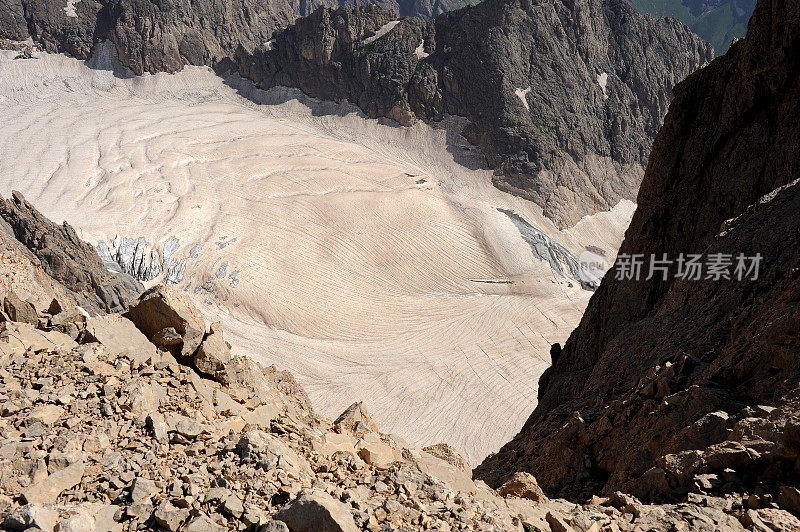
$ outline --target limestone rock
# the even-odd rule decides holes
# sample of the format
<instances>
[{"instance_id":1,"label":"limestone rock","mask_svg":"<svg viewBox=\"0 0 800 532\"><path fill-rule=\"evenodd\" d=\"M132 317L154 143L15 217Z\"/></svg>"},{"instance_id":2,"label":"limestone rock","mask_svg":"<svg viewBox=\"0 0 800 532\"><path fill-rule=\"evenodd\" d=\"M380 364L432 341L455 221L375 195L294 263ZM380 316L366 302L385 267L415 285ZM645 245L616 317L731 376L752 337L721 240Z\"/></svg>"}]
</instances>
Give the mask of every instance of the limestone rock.
<instances>
[{"instance_id":1,"label":"limestone rock","mask_svg":"<svg viewBox=\"0 0 800 532\"><path fill-rule=\"evenodd\" d=\"M64 469L56 472L48 476L42 480L33 484L24 490L22 494L25 500L29 503L39 503L43 504L56 502L57 498L63 491L71 488L80 483L84 473L85 467L84 463L80 462L71 465Z\"/></svg>"},{"instance_id":2,"label":"limestone rock","mask_svg":"<svg viewBox=\"0 0 800 532\"><path fill-rule=\"evenodd\" d=\"M170 532L176 532L184 521L189 517L189 511L181 508L177 508L167 501L165 501L153 512L153 517L157 523Z\"/></svg>"},{"instance_id":3,"label":"limestone rock","mask_svg":"<svg viewBox=\"0 0 800 532\"><path fill-rule=\"evenodd\" d=\"M548 498L541 489L533 476L528 473L522 472L517 472L498 489L498 494L504 497L516 497L529 499L535 502L547 502Z\"/></svg>"},{"instance_id":4,"label":"limestone rock","mask_svg":"<svg viewBox=\"0 0 800 532\"><path fill-rule=\"evenodd\" d=\"M181 528L181 532L226 532L227 528L220 525L205 515L201 515L191 519Z\"/></svg>"},{"instance_id":5,"label":"limestone rock","mask_svg":"<svg viewBox=\"0 0 800 532\"><path fill-rule=\"evenodd\" d=\"M391 446L382 441L378 435L374 433L367 433L357 442L356 446L359 456L366 462L380 469L384 469L397 459Z\"/></svg>"},{"instance_id":6,"label":"limestone rock","mask_svg":"<svg viewBox=\"0 0 800 532\"><path fill-rule=\"evenodd\" d=\"M205 338L194 356L194 363L197 370L203 373L214 376L224 371L231 359L230 347L224 339L221 327L217 326L214 331Z\"/></svg>"},{"instance_id":7,"label":"limestone rock","mask_svg":"<svg viewBox=\"0 0 800 532\"><path fill-rule=\"evenodd\" d=\"M439 443L434 445L422 448L424 451L445 461L467 473L471 474L471 470L468 463L460 454L457 450L447 443Z\"/></svg>"},{"instance_id":8,"label":"limestone rock","mask_svg":"<svg viewBox=\"0 0 800 532\"><path fill-rule=\"evenodd\" d=\"M31 503L21 507L13 511L6 515L2 525L9 530L26 530L32 528L37 528L47 532L52 532L58 520L59 516L57 510L39 504Z\"/></svg>"},{"instance_id":9,"label":"limestone rock","mask_svg":"<svg viewBox=\"0 0 800 532\"><path fill-rule=\"evenodd\" d=\"M141 477L137 477L131 484L130 496L132 502L139 502L148 499L160 491L156 486L154 481Z\"/></svg>"},{"instance_id":10,"label":"limestone rock","mask_svg":"<svg viewBox=\"0 0 800 532\"><path fill-rule=\"evenodd\" d=\"M34 325L38 325L38 315L34 306L30 303L21 299L15 292L10 291L3 301L3 309L11 321L27 323Z\"/></svg>"},{"instance_id":11,"label":"limestone rock","mask_svg":"<svg viewBox=\"0 0 800 532\"><path fill-rule=\"evenodd\" d=\"M91 318L87 321L86 330L92 338L105 346L113 353L127 352L134 359L141 363L152 357L156 351L154 346L136 327L129 319L117 314L110 314Z\"/></svg>"},{"instance_id":12,"label":"limestone rock","mask_svg":"<svg viewBox=\"0 0 800 532\"><path fill-rule=\"evenodd\" d=\"M173 346L173 354L189 357L193 355L202 341L206 331L204 319L198 310L189 302L187 298L176 289L160 285L152 288L143 293L135 304L130 307L128 313L131 320L148 338L152 338L166 328L171 326L182 338L182 343L178 346Z\"/></svg>"},{"instance_id":13,"label":"limestone rock","mask_svg":"<svg viewBox=\"0 0 800 532\"><path fill-rule=\"evenodd\" d=\"M326 493L319 491L314 491L308 494L304 494L293 501L275 515L276 519L285 522L292 532L355 532L359 530L355 523L351 514L347 507Z\"/></svg>"},{"instance_id":14,"label":"limestone rock","mask_svg":"<svg viewBox=\"0 0 800 532\"><path fill-rule=\"evenodd\" d=\"M363 402L356 402L346 409L335 421L333 425L335 430L339 432L348 432L359 438L369 432L377 432L378 428Z\"/></svg>"}]
</instances>

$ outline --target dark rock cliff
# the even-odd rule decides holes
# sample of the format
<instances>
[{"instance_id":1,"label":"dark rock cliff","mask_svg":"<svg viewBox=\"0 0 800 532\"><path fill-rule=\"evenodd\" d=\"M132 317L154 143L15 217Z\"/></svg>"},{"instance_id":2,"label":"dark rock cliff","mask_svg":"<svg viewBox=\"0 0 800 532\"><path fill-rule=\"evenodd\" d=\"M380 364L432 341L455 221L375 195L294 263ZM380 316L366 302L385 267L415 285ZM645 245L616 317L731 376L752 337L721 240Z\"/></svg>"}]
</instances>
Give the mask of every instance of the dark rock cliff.
<instances>
[{"instance_id":1,"label":"dark rock cliff","mask_svg":"<svg viewBox=\"0 0 800 532\"><path fill-rule=\"evenodd\" d=\"M109 39L114 43L121 61L136 74L178 71L185 65L217 65L220 61L230 58L239 46L251 50L269 40L275 30L285 28L299 16L308 15L322 5L354 7L364 4L367 0L204 0L200 1L180 0L155 1L148 0L0 0L0 39L24 40L30 37L49 52L65 52L81 59L88 59L97 40ZM428 19L440 13L467 5L469 0L375 0L376 4L401 16L416 16Z\"/></svg>"},{"instance_id":2,"label":"dark rock cliff","mask_svg":"<svg viewBox=\"0 0 800 532\"><path fill-rule=\"evenodd\" d=\"M24 199L20 193L14 192L9 200L0 198L0 215L13 231L15 238L38 258L44 271L63 286L74 303L94 312L116 312L126 309L128 303L136 299L144 288L139 282L124 273L116 274L109 272L92 246L81 240L69 224L57 225L46 218Z\"/></svg>"},{"instance_id":3,"label":"dark rock cliff","mask_svg":"<svg viewBox=\"0 0 800 532\"><path fill-rule=\"evenodd\" d=\"M577 497L620 489L655 498L678 498L691 491L740 490L756 494L755 505L774 500L792 510L785 494L797 492L800 449L800 235L797 231L800 200L800 3L784 0L760 0L744 40L734 44L729 52L678 85L663 127L657 136L638 198L638 207L620 252L677 259L682 254L728 254L733 261L730 280L677 280L675 263L665 281L659 274L649 281L616 280L617 270L611 270L590 302L581 323L540 382L540 403L518 436L475 470L478 476L497 486L514 471L530 471L548 492ZM738 254L762 256L758 279L737 280L733 273Z\"/></svg>"},{"instance_id":4,"label":"dark rock cliff","mask_svg":"<svg viewBox=\"0 0 800 532\"><path fill-rule=\"evenodd\" d=\"M444 14L427 24L418 19L403 19L388 28L392 15L371 6L353 11L323 9L276 34L272 42L251 52L241 49L236 61L242 74L266 88L278 85L294 86L317 98L352 101L371 117L387 116L407 125L417 119L437 120L448 114L464 116L472 122L464 134L481 149L496 172L496 186L536 202L560 226L570 226L586 215L610 208L620 200L634 198L653 139L670 102L672 86L712 57L711 49L678 21L641 16L624 0L539 1L519 0L488 0L475 6Z\"/></svg>"}]
</instances>

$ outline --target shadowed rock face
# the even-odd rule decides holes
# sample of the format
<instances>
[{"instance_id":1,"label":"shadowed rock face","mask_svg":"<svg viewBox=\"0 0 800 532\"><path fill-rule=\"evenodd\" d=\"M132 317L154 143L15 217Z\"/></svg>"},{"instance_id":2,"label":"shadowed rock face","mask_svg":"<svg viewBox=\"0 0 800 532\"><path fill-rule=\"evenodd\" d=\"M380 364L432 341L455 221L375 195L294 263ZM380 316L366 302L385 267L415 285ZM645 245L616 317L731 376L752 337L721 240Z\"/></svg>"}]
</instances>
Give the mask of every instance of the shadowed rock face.
<instances>
[{"instance_id":1,"label":"shadowed rock face","mask_svg":"<svg viewBox=\"0 0 800 532\"><path fill-rule=\"evenodd\" d=\"M729 52L678 85L664 125L656 139L638 198L638 207L619 253L677 257L681 253L762 255L758 280L691 281L657 276L649 281L616 281L613 268L591 300L580 326L574 331L554 365L540 380L540 403L518 436L475 470L478 476L497 486L514 471L532 472L547 491L580 498L598 490L624 489L655 498L675 498L696 487L696 475L720 473L719 467L730 467L740 476L743 490L757 489L778 496L782 484L797 485L797 421L800 416L800 282L800 236L797 231L800 201L800 4L781 0L760 0L745 39L733 45Z\"/></svg>"},{"instance_id":2,"label":"shadowed rock face","mask_svg":"<svg viewBox=\"0 0 800 532\"><path fill-rule=\"evenodd\" d=\"M402 19L377 39L370 39L395 17L371 5L354 11L322 9L276 35L270 45L236 55L240 72L264 88L280 85L294 86L317 98L354 101L370 117L390 117L405 125L417 120L439 120L447 114L466 116L471 122L464 134L481 149L496 172L496 186L536 202L560 226L572 225L585 215L610 208L622 199L633 199L654 137L670 102L672 86L712 57L712 49L676 20L655 20L639 15L626 1L564 1L488 0L478 5L442 15L428 24L418 19Z\"/></svg>"},{"instance_id":3,"label":"shadowed rock face","mask_svg":"<svg viewBox=\"0 0 800 532\"><path fill-rule=\"evenodd\" d=\"M136 74L179 71L184 65L214 65L232 56L238 46L248 51L269 40L274 31L288 26L299 16L308 15L323 5L335 7L344 6L352 8L367 2L360 0L235 0L169 1L135 0L120 2L109 0L1 0L0 5L0 38L23 40L31 37L49 52L65 52L81 59L88 59L97 40L109 39L114 43L122 63ZM416 16L428 19L440 13L467 5L469 0L375 0L376 4L401 16Z\"/></svg>"},{"instance_id":4,"label":"shadowed rock face","mask_svg":"<svg viewBox=\"0 0 800 532\"><path fill-rule=\"evenodd\" d=\"M0 215L13 231L15 237L41 261L41 265L46 273L65 287L74 303L96 312L113 312L125 309L130 301L134 300L143 289L142 285L127 274L113 274L108 271L92 246L81 240L69 224L57 225L46 218L24 199L20 193L14 192L9 200L0 199Z\"/></svg>"}]
</instances>

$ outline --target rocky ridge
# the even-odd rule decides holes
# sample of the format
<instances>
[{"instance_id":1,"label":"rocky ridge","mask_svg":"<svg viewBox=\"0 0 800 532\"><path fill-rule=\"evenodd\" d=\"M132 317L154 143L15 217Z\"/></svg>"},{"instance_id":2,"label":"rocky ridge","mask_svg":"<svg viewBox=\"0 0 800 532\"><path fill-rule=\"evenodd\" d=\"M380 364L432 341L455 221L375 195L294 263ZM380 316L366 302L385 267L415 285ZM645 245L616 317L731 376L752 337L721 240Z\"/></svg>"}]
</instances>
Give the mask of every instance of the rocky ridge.
<instances>
[{"instance_id":1,"label":"rocky ridge","mask_svg":"<svg viewBox=\"0 0 800 532\"><path fill-rule=\"evenodd\" d=\"M79 59L89 59L96 44L102 40L110 40L114 45L122 63L136 74L178 71L186 64L214 66L231 57L239 46L249 50L269 40L274 31L286 27L298 17L308 15L323 5L355 7L363 2L356 0L274 0L267 1L239 0L224 2L219 0L160 2L141 0L118 2L102 0L5 0L0 6L0 38L21 41L31 38L49 53L65 52ZM469 2L462 0L378 0L376 4L401 16L415 16L430 18L442 12L464 6Z\"/></svg>"},{"instance_id":2,"label":"rocky ridge","mask_svg":"<svg viewBox=\"0 0 800 532\"><path fill-rule=\"evenodd\" d=\"M536 202L559 227L571 226L585 215L611 208L622 199L634 199L654 139L671 98L672 86L713 57L711 48L676 20L640 16L625 0L564 2L560 1L488 0L478 5L444 14L429 22L416 19L395 20L392 14L370 5L353 10L323 8L277 33L267 45L251 51L239 49L236 60L238 71L264 88L281 85L297 87L313 97L356 103L369 117L388 117L406 125L418 120L440 120L447 114L465 116L470 122L463 134L483 151L490 166L496 170L496 186Z\"/></svg>"},{"instance_id":3,"label":"rocky ridge","mask_svg":"<svg viewBox=\"0 0 800 532\"><path fill-rule=\"evenodd\" d=\"M735 266L738 255L762 257L757 278L690 279L677 279L675 263L666 278L617 279L612 269L590 302L583 319L562 350L554 348L553 365L540 380L540 403L518 436L476 469L476 476L497 487L517 471L532 472L547 493L578 499L623 490L649 500L688 500L709 496L732 496L738 501L741 523L761 530L754 514L781 509L798 515L800 390L798 386L800 241L796 227L800 203L799 167L800 8L796 2L759 0L745 39L734 44L729 52L678 85L665 124L656 140L639 196L637 209L619 254L678 258L681 253L728 257Z\"/></svg>"},{"instance_id":4,"label":"rocky ridge","mask_svg":"<svg viewBox=\"0 0 800 532\"><path fill-rule=\"evenodd\" d=\"M80 239L74 229L66 222L59 226L46 218L27 202L19 192L13 192L10 199L0 199L0 217L12 237L12 246L19 248L22 243L29 261L42 268L47 275L41 282L47 285L57 284L59 293L65 295L63 299L94 313L125 310L128 302L135 299L143 289L142 284L127 274L109 272L92 247ZM57 290L51 285L50 290ZM45 295L52 295L46 290Z\"/></svg>"},{"instance_id":5,"label":"rocky ridge","mask_svg":"<svg viewBox=\"0 0 800 532\"><path fill-rule=\"evenodd\" d=\"M582 505L547 498L531 475L517 474L496 492L470 476L462 459L447 444L413 450L397 435L381 434L364 405L357 402L332 423L315 415L303 390L290 375L231 353L218 323L207 326L201 314L177 290L158 286L145 293L127 315L111 314L89 318L80 313L39 311L38 325L7 321L0 325L0 510L5 530L102 531L155 529L177 531L257 530L263 532L327 530L333 531L454 530L622 530L692 528L705 524L728 529L741 528L727 499L710 497L701 504L648 506L620 492ZM789 514L763 511L757 518L800 526Z\"/></svg>"}]
</instances>

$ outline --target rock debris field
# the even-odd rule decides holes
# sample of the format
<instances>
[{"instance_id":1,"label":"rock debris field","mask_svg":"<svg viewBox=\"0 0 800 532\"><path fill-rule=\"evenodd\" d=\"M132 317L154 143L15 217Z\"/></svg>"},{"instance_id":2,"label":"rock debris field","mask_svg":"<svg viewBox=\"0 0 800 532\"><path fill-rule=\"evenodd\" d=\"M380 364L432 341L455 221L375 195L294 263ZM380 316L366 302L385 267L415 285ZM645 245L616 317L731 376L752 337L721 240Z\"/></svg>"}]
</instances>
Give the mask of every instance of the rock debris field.
<instances>
[{"instance_id":1,"label":"rock debris field","mask_svg":"<svg viewBox=\"0 0 800 532\"><path fill-rule=\"evenodd\" d=\"M401 127L366 119L347 105L322 104L289 89L256 90L236 78L221 78L205 68L188 67L180 73L128 77L113 74L111 59L96 60L93 68L66 56L41 54L32 59L13 59L17 52L2 52L0 59L0 150L0 195L17 190L54 222L68 221L85 241L117 250L124 238L145 240L142 256L164 267L145 283L172 282L209 316L225 325L226 337L238 353L292 372L305 389L318 413L333 418L355 401L365 402L383 432L403 434L414 447L448 441L473 465L515 435L536 403L538 377L547 366L549 345L564 341L579 319L591 294L573 278L557 272L525 238L507 212L512 212L575 258L589 245L612 261L634 207L630 201L583 220L570 229L558 231L533 204L496 190L475 151L459 135L455 117L434 128L423 124Z\"/></svg>"}]
</instances>

